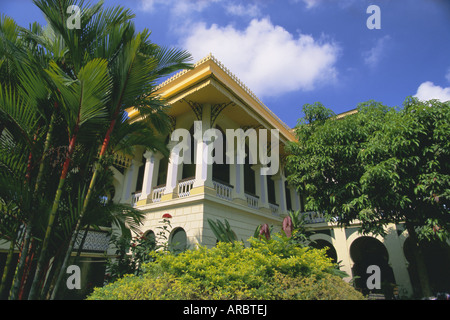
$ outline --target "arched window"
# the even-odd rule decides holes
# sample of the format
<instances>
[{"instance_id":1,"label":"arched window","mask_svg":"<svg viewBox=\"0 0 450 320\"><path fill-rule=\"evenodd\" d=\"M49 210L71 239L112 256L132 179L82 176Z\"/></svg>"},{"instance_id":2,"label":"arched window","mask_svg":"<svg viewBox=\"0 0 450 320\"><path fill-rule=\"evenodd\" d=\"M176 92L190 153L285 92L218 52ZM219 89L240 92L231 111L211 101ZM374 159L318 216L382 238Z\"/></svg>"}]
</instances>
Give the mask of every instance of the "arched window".
<instances>
[{"instance_id":1,"label":"arched window","mask_svg":"<svg viewBox=\"0 0 450 320\"><path fill-rule=\"evenodd\" d=\"M179 253L185 251L187 248L187 237L186 233L184 229L180 227L173 229L169 238L169 247L171 251L175 253Z\"/></svg>"},{"instance_id":2,"label":"arched window","mask_svg":"<svg viewBox=\"0 0 450 320\"><path fill-rule=\"evenodd\" d=\"M144 235L143 240L144 238L145 244L150 250L154 250L156 247L156 238L155 234L152 230L148 230Z\"/></svg>"}]
</instances>

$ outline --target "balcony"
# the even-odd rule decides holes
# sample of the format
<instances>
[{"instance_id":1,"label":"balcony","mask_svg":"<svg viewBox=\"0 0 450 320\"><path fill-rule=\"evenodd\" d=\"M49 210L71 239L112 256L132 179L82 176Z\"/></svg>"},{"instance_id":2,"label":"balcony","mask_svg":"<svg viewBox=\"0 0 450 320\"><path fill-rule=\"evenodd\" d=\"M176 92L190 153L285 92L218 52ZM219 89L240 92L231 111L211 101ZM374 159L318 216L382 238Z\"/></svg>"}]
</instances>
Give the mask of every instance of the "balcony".
<instances>
[{"instance_id":1,"label":"balcony","mask_svg":"<svg viewBox=\"0 0 450 320\"><path fill-rule=\"evenodd\" d=\"M247 202L248 207L255 209L258 209L259 207L259 197L255 195L250 195L252 194L245 193L245 195Z\"/></svg>"},{"instance_id":2,"label":"balcony","mask_svg":"<svg viewBox=\"0 0 450 320\"><path fill-rule=\"evenodd\" d=\"M305 223L308 224L322 223L327 222L327 221L324 214L319 212L311 211L310 212L306 212L302 213L304 215Z\"/></svg>"},{"instance_id":3,"label":"balcony","mask_svg":"<svg viewBox=\"0 0 450 320\"><path fill-rule=\"evenodd\" d=\"M166 185L159 185L154 188L152 192L152 202L155 203L160 202L161 200L162 195L163 195L166 188Z\"/></svg>"},{"instance_id":4,"label":"balcony","mask_svg":"<svg viewBox=\"0 0 450 320\"><path fill-rule=\"evenodd\" d=\"M230 185L222 182L220 182L213 180L213 183L214 189L216 192L216 196L222 199L232 201L232 194L233 186Z\"/></svg>"},{"instance_id":5,"label":"balcony","mask_svg":"<svg viewBox=\"0 0 450 320\"><path fill-rule=\"evenodd\" d=\"M242 194L235 194L235 187L228 183L215 178L210 181L212 188L205 188L206 184L200 184L199 188L194 189L195 183L195 177L189 177L178 181L174 187L170 189L174 190L169 193L166 184L153 187L145 202L142 196L143 192L137 191L132 194L131 203L133 207L144 206L146 210L149 205L158 204L158 207L165 204L165 202L171 200L167 205L171 205L177 199L185 201L189 201L190 197L196 201L200 198L208 198L212 200L215 198L219 201L225 201L230 202L230 206L237 208L241 206L245 211L245 208L254 212L256 210L263 215L272 216L277 219L288 213L279 205L274 203L264 202L262 198L248 190L241 190ZM312 221L317 221L318 217L312 215L307 217L308 223L316 223Z\"/></svg>"},{"instance_id":6,"label":"balcony","mask_svg":"<svg viewBox=\"0 0 450 320\"><path fill-rule=\"evenodd\" d=\"M181 198L186 197L190 195L190 192L193 186L195 181L195 177L191 177L179 181L178 184L178 197Z\"/></svg>"},{"instance_id":7,"label":"balcony","mask_svg":"<svg viewBox=\"0 0 450 320\"><path fill-rule=\"evenodd\" d=\"M136 207L136 205L140 198L142 194L141 191L136 191L138 192L133 192L132 195L132 199L131 201L132 207Z\"/></svg>"},{"instance_id":8,"label":"balcony","mask_svg":"<svg viewBox=\"0 0 450 320\"><path fill-rule=\"evenodd\" d=\"M279 205L277 204L269 203L269 207L272 214L272 215L279 216L280 216L279 207Z\"/></svg>"}]
</instances>

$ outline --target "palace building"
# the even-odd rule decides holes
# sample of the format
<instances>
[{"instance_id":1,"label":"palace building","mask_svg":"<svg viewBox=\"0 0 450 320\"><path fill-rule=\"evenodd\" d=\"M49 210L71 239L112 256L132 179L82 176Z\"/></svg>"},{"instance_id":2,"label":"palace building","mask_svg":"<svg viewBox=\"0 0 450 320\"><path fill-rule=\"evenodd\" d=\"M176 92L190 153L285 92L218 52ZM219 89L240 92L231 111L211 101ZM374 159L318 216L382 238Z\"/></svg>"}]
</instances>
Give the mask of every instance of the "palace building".
<instances>
[{"instance_id":1,"label":"palace building","mask_svg":"<svg viewBox=\"0 0 450 320\"><path fill-rule=\"evenodd\" d=\"M146 217L141 229L147 236L156 237L164 214L170 214L171 232L169 239L178 249L193 248L198 244L213 247L217 240L208 223L208 219L228 221L237 238L244 241L253 235L257 226L266 223L276 231L281 229L282 221L291 209L303 212L314 247L328 248L328 253L349 276L345 281L354 281L356 287L367 293L367 280L371 275L369 266L377 266L380 272L382 289L371 291L383 294L388 298L394 292L406 297L420 294L418 282L407 233L402 224L386 226L387 236L363 235L358 232L358 222L344 228L333 222L327 222L321 214L314 212L304 212L303 198L287 181L283 164L285 144L296 140L293 129L284 124L247 86L211 54L195 64L193 69L182 71L167 80L158 87L158 92L169 104L169 114L172 121L172 131L182 129L193 137L196 131L202 134L213 128L221 132L224 139L228 138L227 130L259 133L262 129L278 131L277 146L272 141L268 141L266 151L276 146L279 158L276 163L279 167L275 174L261 175L261 169L269 165L251 152L256 142L249 138L245 140L245 161L236 161L238 152L231 152L233 158L229 162L230 150L223 148L223 164L203 162L207 142L201 139L190 139L191 148L190 163L180 161L180 157L187 158L178 151L172 152L168 159L161 154L143 150L132 159L123 159L124 169L120 172L114 168L115 184L114 202L127 203L144 212ZM425 252L430 281L435 289L448 286L438 279L447 279L448 247L430 246ZM173 151L179 141L172 141L170 134L167 139L169 149ZM132 110L129 114L131 121L139 121L139 114ZM352 114L357 110L351 110L337 116L337 118Z\"/></svg>"},{"instance_id":2,"label":"palace building","mask_svg":"<svg viewBox=\"0 0 450 320\"><path fill-rule=\"evenodd\" d=\"M387 296L396 288L401 296L409 297L417 293L418 281L411 255L407 232L401 224L387 225L387 237L363 235L358 232L358 222L344 228L333 222L327 222L321 214L313 212L305 212L302 197L287 181L283 164L285 156L283 145L296 140L293 130L285 124L248 88L219 61L212 54L194 64L194 69L182 71L167 80L158 87L158 92L169 104L168 112L172 122L172 132L180 128L194 136L196 132L202 135L212 128L221 133L224 140L228 138L227 131L250 133L255 134L259 142L261 129L278 131L277 142L269 135L266 145L258 143L258 148L278 157L276 163L279 167L274 174L261 174L261 170L271 165L253 153L255 143L249 133L244 147L245 155L244 161L237 161L237 142L232 150L225 148L222 153L223 163L211 163L203 161L208 143L203 139L190 139L190 161L180 161L181 156L186 160L186 155L174 151L180 141L173 141L170 133L166 140L171 151L170 157L142 149L131 157L116 154L115 166L111 167L114 174L113 202L129 204L145 213L145 220L140 229L147 237L156 237L164 214L170 214L171 231L167 240L181 250L202 245L210 247L215 246L216 238L208 223L208 219L223 221L227 220L239 240L245 241L253 235L257 226L265 223L274 227L274 231L280 230L283 219L291 210L304 212L308 230L315 232L311 237L314 247L322 248L327 247L329 255L349 276L345 281L354 281L356 286L367 293L366 281L371 275L369 266L376 265L381 273L382 290L374 290ZM108 247L108 232L99 230L93 230L88 232L83 248L84 261L95 262L104 261L105 254L114 255L113 248ZM448 257L448 248L434 247L427 251L427 265L431 282L437 289L442 283L439 279L448 279ZM129 115L131 121L139 121L138 111L130 110ZM100 263L90 263L96 266L98 275ZM353 110L337 117L357 112ZM229 145L230 141L224 141L223 146ZM3 244L0 249L6 248Z\"/></svg>"},{"instance_id":3,"label":"palace building","mask_svg":"<svg viewBox=\"0 0 450 320\"><path fill-rule=\"evenodd\" d=\"M253 235L257 226L265 223L279 230L283 219L290 210L303 210L302 197L287 182L283 166L284 144L296 139L292 129L287 126L248 88L219 61L211 54L195 64L193 69L176 74L160 85L158 91L169 103L173 129L186 129L193 135L196 128L203 133L213 127L225 134L227 129L276 129L279 133L279 171L272 175L261 175L260 170L263 164L250 161L248 144L244 163L220 164L194 160L202 158L205 141L191 139L193 161L189 164L179 161L180 154L172 153L168 159L157 153L144 150L128 161L129 165L122 173L115 169L115 183L116 191L114 201L132 205L147 215L141 230L147 235L155 236L164 214L170 213L172 230L169 240L181 248L193 248L198 244L214 247L216 239L208 223L208 219L229 222L238 239L246 240ZM409 264L404 251L407 236L401 225L389 225L387 237L361 235L358 231L358 224L344 228L327 221L318 213L304 212L308 228L315 233L311 238L315 247L327 247L330 255L349 276L348 281L357 276L358 286L365 287L365 280L370 275L366 272L369 265L380 266L382 281L396 285L402 295L407 296L414 293L410 278ZM128 114L131 120L138 121L139 113L132 111ZM169 150L179 142L167 138Z\"/></svg>"}]
</instances>

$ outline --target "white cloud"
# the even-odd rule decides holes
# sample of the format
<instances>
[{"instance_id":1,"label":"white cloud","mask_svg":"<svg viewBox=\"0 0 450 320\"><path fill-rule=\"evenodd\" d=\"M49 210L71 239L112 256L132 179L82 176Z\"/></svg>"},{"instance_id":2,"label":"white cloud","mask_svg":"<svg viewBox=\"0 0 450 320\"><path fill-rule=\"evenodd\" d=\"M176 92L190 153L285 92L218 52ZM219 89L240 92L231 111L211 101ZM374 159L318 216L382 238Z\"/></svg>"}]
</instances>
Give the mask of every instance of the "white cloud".
<instances>
[{"instance_id":1,"label":"white cloud","mask_svg":"<svg viewBox=\"0 0 450 320\"><path fill-rule=\"evenodd\" d=\"M365 64L372 68L376 67L380 61L384 56L386 51L386 46L389 42L390 41L390 37L391 36L387 35L383 37L378 39L374 47L367 51L363 53L363 56Z\"/></svg>"},{"instance_id":2,"label":"white cloud","mask_svg":"<svg viewBox=\"0 0 450 320\"><path fill-rule=\"evenodd\" d=\"M254 17L252 18L259 16L261 13L259 7L255 4L250 4L246 6L241 4L229 4L231 5L225 7L226 12L233 15L240 16L245 17L243 16Z\"/></svg>"},{"instance_id":3,"label":"white cloud","mask_svg":"<svg viewBox=\"0 0 450 320\"><path fill-rule=\"evenodd\" d=\"M171 13L176 16L180 16L186 14L194 12L201 12L206 8L213 3L219 2L222 0L141 0L141 9L145 11L152 12L156 10L156 6L163 6L170 9Z\"/></svg>"},{"instance_id":4,"label":"white cloud","mask_svg":"<svg viewBox=\"0 0 450 320\"><path fill-rule=\"evenodd\" d=\"M327 5L338 5L339 8L345 8L350 6L356 3L361 0L291 0L297 3L299 2L303 2L305 4L306 8L307 9L311 9L317 7L322 4Z\"/></svg>"},{"instance_id":5,"label":"white cloud","mask_svg":"<svg viewBox=\"0 0 450 320\"><path fill-rule=\"evenodd\" d=\"M164 4L166 2L163 0L141 0L141 10L149 12L151 12L155 10L155 6L160 4Z\"/></svg>"},{"instance_id":6,"label":"white cloud","mask_svg":"<svg viewBox=\"0 0 450 320\"><path fill-rule=\"evenodd\" d=\"M318 5L321 0L302 0L305 4L307 9L309 9L314 7Z\"/></svg>"},{"instance_id":7,"label":"white cloud","mask_svg":"<svg viewBox=\"0 0 450 320\"><path fill-rule=\"evenodd\" d=\"M422 83L419 87L416 94L415 95L419 100L426 101L433 99L437 99L443 102L450 101L450 87L443 88L429 81Z\"/></svg>"},{"instance_id":8,"label":"white cloud","mask_svg":"<svg viewBox=\"0 0 450 320\"><path fill-rule=\"evenodd\" d=\"M337 73L335 65L340 49L334 44L316 40L312 36L301 34L296 37L283 28L272 24L269 19L253 19L245 30L237 30L232 26L220 27L216 25L208 27L203 23L199 23L191 29L180 45L187 49L198 60L205 56L210 52L222 62L252 90L258 97L269 96L276 96L283 93L300 90L313 90L317 84L335 80Z\"/></svg>"},{"instance_id":9,"label":"white cloud","mask_svg":"<svg viewBox=\"0 0 450 320\"><path fill-rule=\"evenodd\" d=\"M150 13L157 13L161 10L166 10L169 14L170 20L169 27L173 33L183 33L202 18L199 14L214 6L218 7L227 14L241 18L254 18L262 15L258 2L242 4L235 0L140 0L140 9Z\"/></svg>"}]
</instances>

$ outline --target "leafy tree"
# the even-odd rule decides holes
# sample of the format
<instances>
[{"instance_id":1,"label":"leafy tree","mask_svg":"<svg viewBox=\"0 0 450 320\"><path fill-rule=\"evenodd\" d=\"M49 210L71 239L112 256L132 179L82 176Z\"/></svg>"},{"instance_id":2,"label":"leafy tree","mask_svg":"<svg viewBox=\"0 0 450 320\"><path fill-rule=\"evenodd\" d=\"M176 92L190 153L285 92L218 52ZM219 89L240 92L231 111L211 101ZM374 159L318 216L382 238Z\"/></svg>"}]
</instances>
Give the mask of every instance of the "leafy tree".
<instances>
[{"instance_id":1,"label":"leafy tree","mask_svg":"<svg viewBox=\"0 0 450 320\"><path fill-rule=\"evenodd\" d=\"M423 239L436 239L443 241L449 238L450 161L450 102L444 103L435 100L424 102L409 97L399 110L371 101L359 105L356 112L339 119L327 112L328 118L323 118L323 108L306 108L304 117L296 128L298 142L291 144L288 148L291 154L288 158L288 167L292 173L288 178L306 197L306 209L323 212L330 218L337 218L342 225L347 225L356 220L361 221L361 232L384 235L386 223L404 223L411 239L416 246L414 251L421 282L423 295L431 295L418 242Z\"/></svg>"}]
</instances>

